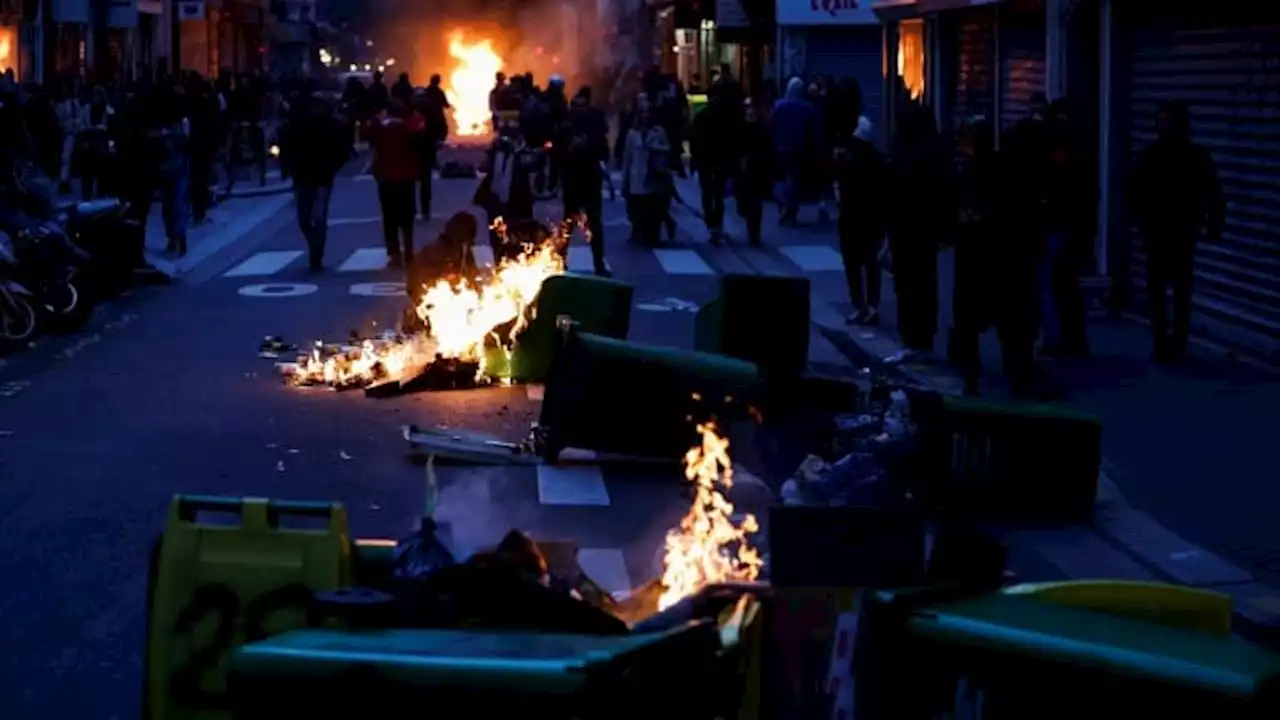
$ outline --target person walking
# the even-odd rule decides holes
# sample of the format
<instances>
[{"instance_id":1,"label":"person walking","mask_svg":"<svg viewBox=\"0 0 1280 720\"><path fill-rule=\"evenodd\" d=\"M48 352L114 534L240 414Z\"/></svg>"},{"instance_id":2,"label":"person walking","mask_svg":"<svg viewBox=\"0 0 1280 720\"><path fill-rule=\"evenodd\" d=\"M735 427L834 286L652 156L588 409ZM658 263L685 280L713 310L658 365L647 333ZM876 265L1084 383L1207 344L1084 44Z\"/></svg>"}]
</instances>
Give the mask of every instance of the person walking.
<instances>
[{"instance_id":1,"label":"person walking","mask_svg":"<svg viewBox=\"0 0 1280 720\"><path fill-rule=\"evenodd\" d=\"M740 153L738 145L740 138L736 130L738 109L726 107L728 93L710 94L708 103L693 120L690 137L691 170L697 174L700 189L703 218L712 245L721 245L725 239L724 227L725 201L730 177Z\"/></svg>"},{"instance_id":2,"label":"person walking","mask_svg":"<svg viewBox=\"0 0 1280 720\"><path fill-rule=\"evenodd\" d=\"M390 267L402 267L411 260L413 255L415 187L419 174L419 148L425 137L425 123L422 117L409 107L408 99L398 94L390 98L390 110L381 112L367 123L365 135L373 149L373 174L377 183L379 202L383 219L384 239Z\"/></svg>"},{"instance_id":3,"label":"person walking","mask_svg":"<svg viewBox=\"0 0 1280 720\"><path fill-rule=\"evenodd\" d=\"M418 108L424 119L426 136L421 148L419 159L418 209L420 218L423 222L430 220L433 195L433 175L437 165L439 149L448 137L447 112L452 108L441 86L441 76L437 74L431 76L428 86L422 90L418 99Z\"/></svg>"},{"instance_id":4,"label":"person walking","mask_svg":"<svg viewBox=\"0 0 1280 720\"><path fill-rule=\"evenodd\" d=\"M326 243L329 210L335 176L352 155L352 136L345 124L336 117L328 103L319 95L311 95L305 99L305 111L297 114L284 126L281 135L282 163L288 167L293 181L293 188L298 224L308 247L309 265L311 272L322 271Z\"/></svg>"},{"instance_id":5,"label":"person walking","mask_svg":"<svg viewBox=\"0 0 1280 720\"><path fill-rule=\"evenodd\" d=\"M1221 241L1225 216L1225 207L1218 172L1209 150L1191 139L1189 111L1184 103L1173 101L1161 107L1158 114L1157 139L1138 156L1130 189L1130 207L1136 218L1147 263L1147 286L1153 338L1153 359L1161 364L1176 361L1185 356L1189 335L1196 245L1203 238L1215 244ZM1169 321L1169 294L1172 298L1172 325Z\"/></svg>"},{"instance_id":6,"label":"person walking","mask_svg":"<svg viewBox=\"0 0 1280 720\"><path fill-rule=\"evenodd\" d=\"M593 271L602 278L610 276L604 253L603 203L602 196L605 162L608 156L607 121L602 112L591 104L592 88L583 86L573 99L567 118L567 138L564 152L563 183L564 213L566 218L579 214L584 216L593 259Z\"/></svg>"},{"instance_id":7,"label":"person walking","mask_svg":"<svg viewBox=\"0 0 1280 720\"><path fill-rule=\"evenodd\" d=\"M744 118L738 145L741 152L740 163L734 185L737 212L743 219L746 225L749 244L755 248L762 244L763 213L765 200L771 197L775 168L772 138L757 105L750 100L744 100Z\"/></svg>"},{"instance_id":8,"label":"person walking","mask_svg":"<svg viewBox=\"0 0 1280 720\"><path fill-rule=\"evenodd\" d=\"M838 137L840 144L835 155L835 172L839 193L839 211L838 228L842 259L854 313L848 319L849 324L878 325L881 294L881 269L878 257L886 235L888 192L890 177L887 161L872 142L872 123L865 117L858 117L852 135Z\"/></svg>"},{"instance_id":9,"label":"person walking","mask_svg":"<svg viewBox=\"0 0 1280 720\"><path fill-rule=\"evenodd\" d=\"M107 168L110 149L110 136L109 131L115 112L103 87L95 86L91 90L90 102L82 106L80 124L82 129L78 137L76 163L80 178L82 200L89 201L102 191L102 185Z\"/></svg>"},{"instance_id":10,"label":"person walking","mask_svg":"<svg viewBox=\"0 0 1280 720\"><path fill-rule=\"evenodd\" d=\"M649 101L643 94L637 97L633 123L626 136L622 162L623 194L628 205L628 214L635 226L635 240L651 248L659 243L661 230L674 183L671 163L669 157L672 149L664 128L654 122Z\"/></svg>"}]
</instances>

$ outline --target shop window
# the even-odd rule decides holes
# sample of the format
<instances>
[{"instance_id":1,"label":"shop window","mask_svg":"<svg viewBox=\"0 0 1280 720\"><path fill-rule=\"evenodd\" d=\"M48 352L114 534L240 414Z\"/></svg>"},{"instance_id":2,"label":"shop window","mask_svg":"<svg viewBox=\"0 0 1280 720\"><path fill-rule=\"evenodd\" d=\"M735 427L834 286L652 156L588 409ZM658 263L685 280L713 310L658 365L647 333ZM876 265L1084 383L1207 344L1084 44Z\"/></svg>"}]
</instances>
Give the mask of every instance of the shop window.
<instances>
[{"instance_id":1,"label":"shop window","mask_svg":"<svg viewBox=\"0 0 1280 720\"><path fill-rule=\"evenodd\" d=\"M922 98L925 90L925 37L923 20L903 20L898 29L897 73L907 94L914 100Z\"/></svg>"},{"instance_id":2,"label":"shop window","mask_svg":"<svg viewBox=\"0 0 1280 720\"><path fill-rule=\"evenodd\" d=\"M20 77L18 58L19 54L19 46L17 28L10 26L0 26L0 72L5 72L12 70L16 76Z\"/></svg>"}]
</instances>

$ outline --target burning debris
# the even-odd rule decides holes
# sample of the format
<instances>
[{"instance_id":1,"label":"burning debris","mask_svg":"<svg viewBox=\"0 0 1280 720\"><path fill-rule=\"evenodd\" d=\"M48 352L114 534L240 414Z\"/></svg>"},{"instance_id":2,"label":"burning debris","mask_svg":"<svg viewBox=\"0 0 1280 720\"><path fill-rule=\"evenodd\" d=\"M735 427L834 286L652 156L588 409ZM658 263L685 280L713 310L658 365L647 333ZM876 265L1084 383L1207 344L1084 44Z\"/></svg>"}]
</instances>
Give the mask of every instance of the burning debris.
<instances>
[{"instance_id":1,"label":"burning debris","mask_svg":"<svg viewBox=\"0 0 1280 720\"><path fill-rule=\"evenodd\" d=\"M519 245L508 238L500 217L493 226L503 242L517 246L477 279L441 280L410 295L419 298L411 310L423 330L412 332L389 331L370 339L353 332L345 344L318 343L294 361L276 364L290 385L302 387L324 386L337 390L366 389L369 396L382 397L427 390L468 389L511 380L490 372L487 359L494 351L508 358L515 339L532 318L533 306L545 279L564 272L564 248L575 224L563 223L542 242ZM272 359L297 348L272 335L260 345L259 356Z\"/></svg>"},{"instance_id":2,"label":"burning debris","mask_svg":"<svg viewBox=\"0 0 1280 720\"><path fill-rule=\"evenodd\" d=\"M449 54L458 63L448 77L447 94L452 110L456 133L460 137L481 137L490 133L491 109L489 103L489 96L496 74L504 68L503 60L498 54L491 40L486 39L469 43L463 33L459 31L453 34L449 42Z\"/></svg>"},{"instance_id":3,"label":"burning debris","mask_svg":"<svg viewBox=\"0 0 1280 720\"><path fill-rule=\"evenodd\" d=\"M732 462L727 439L719 435L713 421L696 426L702 442L689 450L684 460L686 478L695 485L695 496L692 506L676 528L667 534L661 595L658 600L658 610L664 610L711 585L734 581L754 581L764 566L763 559L750 542L750 537L760 529L756 517L747 514L740 522L734 522L735 509L721 491L732 488Z\"/></svg>"}]
</instances>

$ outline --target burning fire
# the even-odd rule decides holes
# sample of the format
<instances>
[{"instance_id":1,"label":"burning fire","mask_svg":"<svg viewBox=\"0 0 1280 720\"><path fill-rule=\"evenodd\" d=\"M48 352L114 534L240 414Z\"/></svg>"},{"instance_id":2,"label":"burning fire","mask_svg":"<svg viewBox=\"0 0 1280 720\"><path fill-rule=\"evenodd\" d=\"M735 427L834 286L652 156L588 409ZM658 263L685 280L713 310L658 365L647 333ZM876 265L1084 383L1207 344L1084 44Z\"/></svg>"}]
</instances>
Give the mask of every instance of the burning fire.
<instances>
[{"instance_id":1,"label":"burning fire","mask_svg":"<svg viewBox=\"0 0 1280 720\"><path fill-rule=\"evenodd\" d=\"M426 290L416 310L417 315L426 323L436 344L435 352L446 357L480 361L480 372L484 372L484 346L487 338L494 337L504 348L525 327L530 319L527 310L536 298L545 278L564 272L564 261L554 241L536 247L529 247L515 260L503 260L492 274L476 288L465 283L455 286L444 280ZM497 329L515 321L506 338L496 337Z\"/></svg>"},{"instance_id":2,"label":"burning fire","mask_svg":"<svg viewBox=\"0 0 1280 720\"><path fill-rule=\"evenodd\" d=\"M564 261L560 249L573 225L565 224L554 237L539 246L527 245L519 256L505 259L473 285L464 281L455 285L443 279L425 290L415 312L425 324L427 331L406 335L391 333L375 339L356 340L345 346L317 344L310 353L287 368L289 378L295 386L324 385L337 388L361 387L380 380L403 379L421 371L438 357L477 363L478 380L487 377L484 361L486 340L492 339L505 349L531 318L531 307L546 279L564 272ZM498 218L494 228L505 235L505 227ZM509 325L504 337L499 334Z\"/></svg>"},{"instance_id":3,"label":"burning fire","mask_svg":"<svg viewBox=\"0 0 1280 720\"><path fill-rule=\"evenodd\" d=\"M689 450L684 459L686 478L695 484L696 494L693 504L677 528L667 534L662 585L664 589L659 599L659 609L666 609L709 584L730 581L750 581L756 579L763 566L763 559L749 541L749 536L760 530L756 518L749 514L739 523L733 522L734 507L720 491L732 488L732 462L729 455L729 441L719 435L713 421L696 426L702 442Z\"/></svg>"},{"instance_id":4,"label":"burning fire","mask_svg":"<svg viewBox=\"0 0 1280 720\"><path fill-rule=\"evenodd\" d=\"M470 44L465 41L462 31L454 31L449 42L449 53L458 63L450 74L447 90L448 99L453 108L453 115L457 135L465 137L483 136L488 133L491 116L489 97L497 73L503 69L503 61L494 48L491 40L486 39Z\"/></svg>"}]
</instances>

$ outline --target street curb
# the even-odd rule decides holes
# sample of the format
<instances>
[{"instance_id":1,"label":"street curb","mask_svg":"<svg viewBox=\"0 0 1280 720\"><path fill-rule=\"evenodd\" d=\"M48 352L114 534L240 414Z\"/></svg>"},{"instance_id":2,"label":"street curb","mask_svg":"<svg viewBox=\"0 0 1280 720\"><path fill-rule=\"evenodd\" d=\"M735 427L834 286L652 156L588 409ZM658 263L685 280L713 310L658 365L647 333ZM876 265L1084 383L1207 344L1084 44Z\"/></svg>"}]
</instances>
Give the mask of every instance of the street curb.
<instances>
[{"instance_id":1,"label":"street curb","mask_svg":"<svg viewBox=\"0 0 1280 720\"><path fill-rule=\"evenodd\" d=\"M242 190L236 190L229 194L216 194L217 200L251 198L281 194L290 192L292 189L292 183L287 181L261 187L249 188Z\"/></svg>"},{"instance_id":2,"label":"street curb","mask_svg":"<svg viewBox=\"0 0 1280 720\"><path fill-rule=\"evenodd\" d=\"M288 199L276 197L267 203L256 204L243 210L201 242L193 244L191 251L187 256L177 261L163 257L159 252L148 249L146 253L147 262L171 279L179 279L222 250L232 244L277 213L286 203ZM282 193L271 193L251 197L263 197L278 196Z\"/></svg>"},{"instance_id":3,"label":"street curb","mask_svg":"<svg viewBox=\"0 0 1280 720\"><path fill-rule=\"evenodd\" d=\"M1233 597L1233 630L1243 636L1270 644L1280 645L1280 590L1258 582L1249 572L1177 536L1145 513L1129 505L1104 468L1099 475L1099 494L1092 523L1087 529L1113 548L1133 558L1159 580L1223 593ZM879 332L865 331L866 338L857 338L842 330L819 323L820 332L855 364L868 368L871 372L949 394L958 394L962 385L959 377L943 368L932 366L903 366L885 361L902 347ZM1066 574L1082 580L1098 576L1090 571L1090 562ZM1095 562L1096 567L1112 567L1110 562Z\"/></svg>"}]
</instances>

